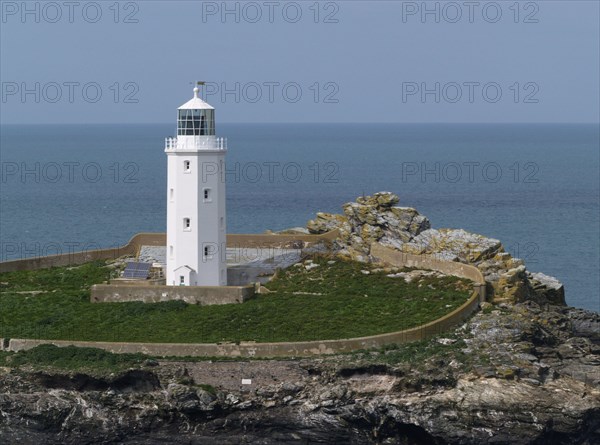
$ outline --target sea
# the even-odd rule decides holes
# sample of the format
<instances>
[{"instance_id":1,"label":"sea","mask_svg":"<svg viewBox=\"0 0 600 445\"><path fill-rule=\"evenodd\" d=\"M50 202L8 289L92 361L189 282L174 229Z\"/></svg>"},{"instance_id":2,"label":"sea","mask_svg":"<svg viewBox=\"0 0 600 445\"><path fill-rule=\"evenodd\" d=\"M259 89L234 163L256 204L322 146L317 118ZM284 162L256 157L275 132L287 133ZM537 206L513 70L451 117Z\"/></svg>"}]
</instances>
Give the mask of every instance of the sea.
<instances>
[{"instance_id":1,"label":"sea","mask_svg":"<svg viewBox=\"0 0 600 445\"><path fill-rule=\"evenodd\" d=\"M555 276L565 284L567 304L600 312L599 260L600 256L600 131L596 124L223 124L217 127L218 136L227 137L227 229L229 233L256 233L302 226L319 211L340 213L342 204L379 191L390 191L400 196L400 205L413 207L429 218L434 228L460 228L501 240L508 252L524 260L529 270ZM1 125L0 130L0 236L2 261L35 256L122 245L138 232L164 232L167 193L164 138L174 135L174 126L169 124L98 125ZM215 174L209 165L204 174Z\"/></svg>"}]
</instances>

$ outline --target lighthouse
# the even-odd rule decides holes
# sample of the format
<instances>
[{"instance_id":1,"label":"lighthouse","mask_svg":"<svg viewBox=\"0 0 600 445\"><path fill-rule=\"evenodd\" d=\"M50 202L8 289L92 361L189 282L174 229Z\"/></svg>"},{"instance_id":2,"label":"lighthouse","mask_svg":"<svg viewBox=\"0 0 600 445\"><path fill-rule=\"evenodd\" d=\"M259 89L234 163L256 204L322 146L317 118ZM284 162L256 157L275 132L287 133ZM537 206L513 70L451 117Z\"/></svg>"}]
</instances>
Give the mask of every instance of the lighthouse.
<instances>
[{"instance_id":1,"label":"lighthouse","mask_svg":"<svg viewBox=\"0 0 600 445\"><path fill-rule=\"evenodd\" d=\"M178 108L177 121L177 136L165 139L165 152L167 156L167 224L166 269L166 284L181 286L223 286L227 284L226 254L225 249L226 243L225 157L227 149L226 139L216 137L215 128L215 109L200 98L198 85L193 90L193 98Z\"/></svg>"}]
</instances>

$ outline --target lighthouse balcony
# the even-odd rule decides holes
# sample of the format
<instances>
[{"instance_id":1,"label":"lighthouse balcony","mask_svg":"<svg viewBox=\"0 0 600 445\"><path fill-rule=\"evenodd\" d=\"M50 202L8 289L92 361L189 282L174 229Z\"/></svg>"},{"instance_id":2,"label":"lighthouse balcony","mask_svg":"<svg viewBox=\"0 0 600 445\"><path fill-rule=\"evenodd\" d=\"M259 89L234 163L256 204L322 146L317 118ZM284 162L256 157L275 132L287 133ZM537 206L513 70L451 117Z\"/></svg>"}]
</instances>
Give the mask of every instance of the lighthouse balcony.
<instances>
[{"instance_id":1,"label":"lighthouse balcony","mask_svg":"<svg viewBox=\"0 0 600 445\"><path fill-rule=\"evenodd\" d=\"M179 137L165 138L165 151L186 150L194 151L196 150L227 151L227 138L219 138L212 136L181 136Z\"/></svg>"}]
</instances>

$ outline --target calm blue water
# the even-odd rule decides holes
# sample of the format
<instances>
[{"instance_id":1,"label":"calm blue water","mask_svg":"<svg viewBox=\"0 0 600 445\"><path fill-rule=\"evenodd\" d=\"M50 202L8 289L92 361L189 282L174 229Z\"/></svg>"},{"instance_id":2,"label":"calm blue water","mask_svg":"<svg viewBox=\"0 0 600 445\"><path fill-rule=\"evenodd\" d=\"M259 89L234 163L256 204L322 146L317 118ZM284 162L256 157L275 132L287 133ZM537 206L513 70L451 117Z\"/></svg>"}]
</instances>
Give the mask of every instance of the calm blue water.
<instances>
[{"instance_id":1,"label":"calm blue water","mask_svg":"<svg viewBox=\"0 0 600 445\"><path fill-rule=\"evenodd\" d=\"M525 259L530 269L556 276L565 283L568 304L598 311L600 307L599 290L599 138L598 125L370 125L332 124L288 125L222 124L217 133L228 138L228 232L249 233L303 225L318 211L340 212L340 205L361 195L388 189L401 197L401 205L412 206L430 218L434 227L458 227L500 239L512 254ZM2 260L96 246L106 247L124 243L138 231L165 231L166 157L163 151L164 137L173 135L173 125L59 125L51 126L2 126L0 135L2 167L0 221Z\"/></svg>"}]
</instances>

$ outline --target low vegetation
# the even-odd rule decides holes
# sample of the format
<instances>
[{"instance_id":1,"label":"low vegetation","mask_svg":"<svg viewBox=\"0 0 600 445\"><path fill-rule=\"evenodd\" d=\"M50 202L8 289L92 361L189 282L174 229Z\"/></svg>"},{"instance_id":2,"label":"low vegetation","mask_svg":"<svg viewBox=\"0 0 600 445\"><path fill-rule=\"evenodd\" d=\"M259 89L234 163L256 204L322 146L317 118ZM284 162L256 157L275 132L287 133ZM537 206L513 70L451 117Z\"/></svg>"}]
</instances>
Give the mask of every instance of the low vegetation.
<instances>
[{"instance_id":1,"label":"low vegetation","mask_svg":"<svg viewBox=\"0 0 600 445\"><path fill-rule=\"evenodd\" d=\"M433 358L446 363L454 359L461 366L472 362L473 357L463 351L467 346L463 338L457 336L456 332L451 332L445 335L432 338L399 345L391 345L376 349L357 351L336 357L342 362L369 364L386 364L392 366L404 364L409 364L416 369L427 369L427 361Z\"/></svg>"},{"instance_id":2,"label":"low vegetation","mask_svg":"<svg viewBox=\"0 0 600 445\"><path fill-rule=\"evenodd\" d=\"M200 306L177 301L149 304L138 302L93 304L89 302L90 285L108 280L112 269L100 261L79 266L0 274L0 337L101 341L144 342L233 342L246 341L269 342L347 338L372 335L409 328L434 320L458 307L468 299L471 289L470 282L453 277L425 277L407 284L402 277L387 277L388 272L366 264L321 256L312 259L313 263L300 264L279 272L268 285L272 293L262 294L240 305Z\"/></svg>"},{"instance_id":3,"label":"low vegetation","mask_svg":"<svg viewBox=\"0 0 600 445\"><path fill-rule=\"evenodd\" d=\"M41 345L32 349L16 353L0 351L0 366L15 367L27 366L36 369L57 369L69 371L100 373L116 372L139 366L147 358L141 354L115 354L94 348L82 348L70 346L61 348L51 345Z\"/></svg>"}]
</instances>

